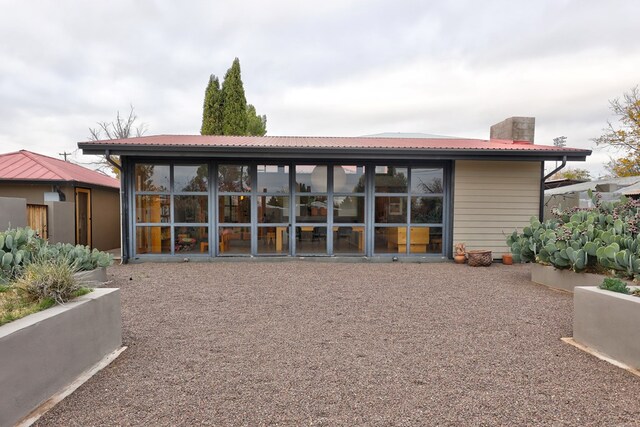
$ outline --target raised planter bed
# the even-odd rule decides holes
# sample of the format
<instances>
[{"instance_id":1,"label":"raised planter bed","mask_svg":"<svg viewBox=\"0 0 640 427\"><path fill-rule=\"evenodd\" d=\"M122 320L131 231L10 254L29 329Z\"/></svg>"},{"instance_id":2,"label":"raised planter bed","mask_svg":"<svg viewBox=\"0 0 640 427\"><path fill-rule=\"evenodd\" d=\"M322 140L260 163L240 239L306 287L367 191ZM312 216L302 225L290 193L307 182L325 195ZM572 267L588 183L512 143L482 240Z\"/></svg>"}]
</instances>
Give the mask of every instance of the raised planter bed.
<instances>
[{"instance_id":1,"label":"raised planter bed","mask_svg":"<svg viewBox=\"0 0 640 427\"><path fill-rule=\"evenodd\" d=\"M624 364L633 369L640 369L640 327L640 297L604 290L594 287L581 287L574 288L574 305L573 338L576 342ZM631 289L638 289L638 286L630 286Z\"/></svg>"},{"instance_id":2,"label":"raised planter bed","mask_svg":"<svg viewBox=\"0 0 640 427\"><path fill-rule=\"evenodd\" d=\"M81 271L74 274L74 276L78 282L85 286L92 287L99 287L108 281L107 274L107 267L99 267L95 269L88 271Z\"/></svg>"},{"instance_id":3,"label":"raised planter bed","mask_svg":"<svg viewBox=\"0 0 640 427\"><path fill-rule=\"evenodd\" d=\"M577 273L571 270L565 269L557 269L551 266L534 263L531 266L531 281L536 283L545 285L552 288L564 290L570 292L574 292L574 288L578 286L599 286L606 276L592 273Z\"/></svg>"},{"instance_id":4,"label":"raised planter bed","mask_svg":"<svg viewBox=\"0 0 640 427\"><path fill-rule=\"evenodd\" d=\"M120 293L119 289L101 288L67 303L33 314L0 327L0 390L3 390L0 402L0 426L12 426L45 401L76 380L81 374L100 362L104 357L121 348L121 324Z\"/></svg>"}]
</instances>

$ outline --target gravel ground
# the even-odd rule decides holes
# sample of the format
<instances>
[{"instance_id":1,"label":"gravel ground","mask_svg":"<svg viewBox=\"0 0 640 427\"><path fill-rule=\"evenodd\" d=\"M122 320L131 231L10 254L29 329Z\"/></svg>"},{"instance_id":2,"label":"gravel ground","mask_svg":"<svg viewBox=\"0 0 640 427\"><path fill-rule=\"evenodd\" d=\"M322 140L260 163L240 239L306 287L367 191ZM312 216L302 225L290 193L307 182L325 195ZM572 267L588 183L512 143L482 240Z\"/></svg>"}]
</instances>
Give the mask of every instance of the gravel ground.
<instances>
[{"instance_id":1,"label":"gravel ground","mask_svg":"<svg viewBox=\"0 0 640 427\"><path fill-rule=\"evenodd\" d=\"M129 347L118 359L40 419L38 426L147 425L383 425L640 425L640 379L560 341L561 337L571 336L572 296L530 283L528 266L476 268L451 264L361 263L300 262L151 264L120 266L110 269L114 285L122 288L123 341Z\"/></svg>"}]
</instances>

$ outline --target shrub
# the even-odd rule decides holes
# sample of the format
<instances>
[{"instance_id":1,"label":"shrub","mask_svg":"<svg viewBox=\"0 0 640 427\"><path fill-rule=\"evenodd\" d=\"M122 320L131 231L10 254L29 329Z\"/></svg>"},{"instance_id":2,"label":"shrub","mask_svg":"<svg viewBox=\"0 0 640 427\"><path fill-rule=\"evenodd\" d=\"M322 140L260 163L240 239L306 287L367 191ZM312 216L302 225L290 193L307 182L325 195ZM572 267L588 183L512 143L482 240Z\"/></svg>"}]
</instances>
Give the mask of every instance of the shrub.
<instances>
[{"instance_id":1,"label":"shrub","mask_svg":"<svg viewBox=\"0 0 640 427\"><path fill-rule=\"evenodd\" d=\"M630 294L630 290L625 282L619 279L615 278L605 278L599 288L602 289L625 294Z\"/></svg>"},{"instance_id":2,"label":"shrub","mask_svg":"<svg viewBox=\"0 0 640 427\"><path fill-rule=\"evenodd\" d=\"M77 271L65 258L57 258L55 259L36 259L25 266L23 273L15 282L15 286L18 291L26 300L34 302L41 302L51 298L56 303L64 303L71 299L80 288L73 275Z\"/></svg>"}]
</instances>

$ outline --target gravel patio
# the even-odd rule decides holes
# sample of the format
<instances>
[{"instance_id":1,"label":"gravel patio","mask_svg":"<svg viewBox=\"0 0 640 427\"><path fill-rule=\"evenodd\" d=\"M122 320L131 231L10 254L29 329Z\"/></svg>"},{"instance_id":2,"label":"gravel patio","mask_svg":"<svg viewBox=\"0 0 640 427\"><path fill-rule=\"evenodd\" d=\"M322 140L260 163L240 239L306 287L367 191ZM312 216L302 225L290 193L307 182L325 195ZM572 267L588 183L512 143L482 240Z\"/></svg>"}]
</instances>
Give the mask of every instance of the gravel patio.
<instances>
[{"instance_id":1,"label":"gravel patio","mask_svg":"<svg viewBox=\"0 0 640 427\"><path fill-rule=\"evenodd\" d=\"M563 343L560 338L572 335L572 296L530 283L528 265L475 268L447 263L427 264L391 263L335 263L294 261L280 262L150 263L110 268L113 285L122 288L123 342L129 347L120 357L40 419L38 426L147 425L328 425L640 425L640 378Z\"/></svg>"}]
</instances>

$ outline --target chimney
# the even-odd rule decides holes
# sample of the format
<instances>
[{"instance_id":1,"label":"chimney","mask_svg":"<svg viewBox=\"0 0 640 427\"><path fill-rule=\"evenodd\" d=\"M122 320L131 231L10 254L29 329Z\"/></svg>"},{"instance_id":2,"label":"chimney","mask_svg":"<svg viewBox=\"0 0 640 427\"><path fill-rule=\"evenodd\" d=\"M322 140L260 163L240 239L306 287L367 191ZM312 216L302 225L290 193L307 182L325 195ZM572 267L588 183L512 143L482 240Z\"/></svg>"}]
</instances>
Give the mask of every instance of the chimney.
<instances>
[{"instance_id":1,"label":"chimney","mask_svg":"<svg viewBox=\"0 0 640 427\"><path fill-rule=\"evenodd\" d=\"M499 139L526 142L532 144L534 143L535 123L535 117L511 117L490 127L490 139Z\"/></svg>"}]
</instances>

